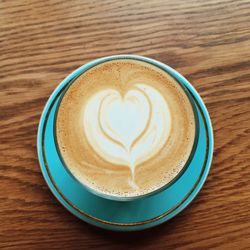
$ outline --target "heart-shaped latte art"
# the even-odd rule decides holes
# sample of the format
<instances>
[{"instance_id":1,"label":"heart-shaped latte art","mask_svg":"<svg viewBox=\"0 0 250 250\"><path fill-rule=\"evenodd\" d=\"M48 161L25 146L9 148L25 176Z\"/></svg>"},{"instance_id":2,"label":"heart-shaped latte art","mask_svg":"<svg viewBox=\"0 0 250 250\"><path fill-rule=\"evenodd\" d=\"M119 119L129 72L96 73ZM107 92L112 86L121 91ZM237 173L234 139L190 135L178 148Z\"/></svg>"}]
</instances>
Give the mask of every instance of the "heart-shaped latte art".
<instances>
[{"instance_id":1,"label":"heart-shaped latte art","mask_svg":"<svg viewBox=\"0 0 250 250\"><path fill-rule=\"evenodd\" d=\"M155 156L164 145L169 135L171 124L171 115L167 103L159 91L150 86L143 84L137 84L123 96L116 89L108 89L95 93L87 102L84 112L84 119L83 123L86 136L89 143L99 156L110 163L120 165L126 165L131 169L132 179L129 184L135 189L134 177L135 167Z\"/></svg>"}]
</instances>

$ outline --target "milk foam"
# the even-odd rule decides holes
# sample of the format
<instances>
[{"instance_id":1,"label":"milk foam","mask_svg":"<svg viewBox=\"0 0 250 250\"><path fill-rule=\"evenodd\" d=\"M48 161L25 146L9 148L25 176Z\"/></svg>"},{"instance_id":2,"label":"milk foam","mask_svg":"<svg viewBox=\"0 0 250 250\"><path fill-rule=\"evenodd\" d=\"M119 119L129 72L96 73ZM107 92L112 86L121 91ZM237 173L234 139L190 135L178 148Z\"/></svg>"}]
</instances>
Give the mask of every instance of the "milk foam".
<instances>
[{"instance_id":1,"label":"milk foam","mask_svg":"<svg viewBox=\"0 0 250 250\"><path fill-rule=\"evenodd\" d=\"M88 70L78 77L67 90L62 99L58 111L56 121L56 136L60 152L65 164L72 174L83 184L99 193L121 197L133 197L149 193L162 187L175 178L185 165L193 148L195 135L195 120L193 111L190 101L178 82L167 73L153 65L135 60L119 59L99 64Z\"/></svg>"},{"instance_id":2,"label":"milk foam","mask_svg":"<svg viewBox=\"0 0 250 250\"><path fill-rule=\"evenodd\" d=\"M83 128L89 143L96 152L105 160L114 164L129 166L131 173L131 179L128 184L134 189L138 188L134 179L134 175L136 166L146 161L155 155L165 144L170 132L171 126L171 115L167 103L160 93L152 87L145 84L135 84L133 88L129 90L123 96L118 91L111 88L100 91L93 95L88 101L84 110Z\"/></svg>"}]
</instances>

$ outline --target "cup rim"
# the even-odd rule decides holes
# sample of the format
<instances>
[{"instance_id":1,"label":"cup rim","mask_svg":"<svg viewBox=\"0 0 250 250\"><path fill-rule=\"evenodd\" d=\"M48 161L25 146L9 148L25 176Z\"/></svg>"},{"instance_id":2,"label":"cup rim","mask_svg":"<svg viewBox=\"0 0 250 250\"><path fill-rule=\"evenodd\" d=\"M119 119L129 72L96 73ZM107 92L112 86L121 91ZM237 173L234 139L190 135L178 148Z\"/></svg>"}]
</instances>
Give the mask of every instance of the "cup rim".
<instances>
[{"instance_id":1,"label":"cup rim","mask_svg":"<svg viewBox=\"0 0 250 250\"><path fill-rule=\"evenodd\" d=\"M115 201L129 201L136 200L150 196L154 195L161 192L169 187L175 183L184 174L191 162L195 153L197 147L199 134L199 122L197 108L194 101L185 84L187 84L191 85L182 75L168 65L154 59L142 56L136 55L123 54L119 55L113 55L105 57L98 58L88 62L78 68L70 74L65 78L66 82L66 87L59 98L58 97L58 102L56 107L53 125L54 138L56 150L59 158L63 166L70 176L81 185L86 189L92 193L102 198ZM193 144L192 149L188 158L185 164L176 176L170 181L161 187L145 194L134 196L117 196L104 193L98 191L89 186L78 179L71 171L65 162L60 150L57 138L56 127L57 118L60 105L63 98L67 91L74 82L79 77L87 71L92 68L98 65L110 61L117 60L121 60L124 59L136 60L148 63L164 71L172 77L179 85L187 96L190 103L192 107L193 112L195 121L195 135ZM179 77L179 79L176 78Z\"/></svg>"}]
</instances>

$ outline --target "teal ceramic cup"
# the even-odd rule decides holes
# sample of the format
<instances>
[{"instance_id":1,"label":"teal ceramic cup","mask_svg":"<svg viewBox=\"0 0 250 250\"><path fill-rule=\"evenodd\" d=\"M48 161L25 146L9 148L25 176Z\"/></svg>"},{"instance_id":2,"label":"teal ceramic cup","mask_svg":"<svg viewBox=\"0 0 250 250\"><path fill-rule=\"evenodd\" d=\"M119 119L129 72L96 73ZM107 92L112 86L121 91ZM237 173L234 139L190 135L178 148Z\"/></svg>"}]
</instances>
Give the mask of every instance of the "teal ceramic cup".
<instances>
[{"instance_id":1,"label":"teal ceramic cup","mask_svg":"<svg viewBox=\"0 0 250 250\"><path fill-rule=\"evenodd\" d=\"M61 96L58 102L56 109L56 113L54 123L54 132L56 128L57 115L60 104L65 94L78 77L80 76L90 69L98 65L108 61L123 59L137 60L145 62L155 66L164 71L174 78L188 98L192 107L195 119L195 137L192 149L188 159L184 166L178 174L169 182L162 187L146 194L134 196L125 197L119 196L109 195L105 193L102 193L90 187L81 181L72 173L70 169L65 162L59 148L56 133L54 133L55 137L55 142L57 153L65 169L82 187L90 192L95 195L101 197L105 199L116 201L132 201L141 199L161 192L168 188L176 182L185 172L188 168L190 163L192 160L195 153L197 147L197 143L199 132L199 121L197 113L197 109L195 104L193 98L187 88L183 83L183 76L182 76L170 67L160 62L150 58L134 55L115 55L98 59L97 59L86 64L81 67L68 77L64 81L67 86Z\"/></svg>"}]
</instances>

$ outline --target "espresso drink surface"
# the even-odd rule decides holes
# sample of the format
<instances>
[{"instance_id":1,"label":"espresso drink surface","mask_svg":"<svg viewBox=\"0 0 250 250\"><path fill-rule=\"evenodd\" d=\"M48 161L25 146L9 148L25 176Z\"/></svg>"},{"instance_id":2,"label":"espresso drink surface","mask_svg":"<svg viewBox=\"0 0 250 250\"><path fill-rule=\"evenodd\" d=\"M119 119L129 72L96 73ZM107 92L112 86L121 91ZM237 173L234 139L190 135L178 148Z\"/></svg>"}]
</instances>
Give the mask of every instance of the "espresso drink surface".
<instances>
[{"instance_id":1,"label":"espresso drink surface","mask_svg":"<svg viewBox=\"0 0 250 250\"><path fill-rule=\"evenodd\" d=\"M114 196L124 197L137 196L151 192L167 184L182 170L190 155L194 143L195 133L195 120L193 110L189 100L182 88L170 75L155 66L138 60L124 59L116 59L98 65L88 70L76 79L67 90L59 106L56 123L56 133L59 150L66 165L73 175L86 186L98 192Z\"/></svg>"}]
</instances>

